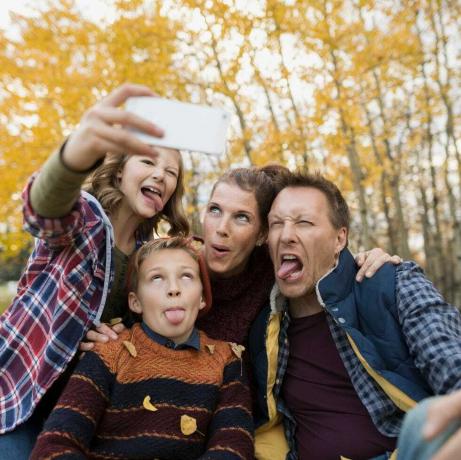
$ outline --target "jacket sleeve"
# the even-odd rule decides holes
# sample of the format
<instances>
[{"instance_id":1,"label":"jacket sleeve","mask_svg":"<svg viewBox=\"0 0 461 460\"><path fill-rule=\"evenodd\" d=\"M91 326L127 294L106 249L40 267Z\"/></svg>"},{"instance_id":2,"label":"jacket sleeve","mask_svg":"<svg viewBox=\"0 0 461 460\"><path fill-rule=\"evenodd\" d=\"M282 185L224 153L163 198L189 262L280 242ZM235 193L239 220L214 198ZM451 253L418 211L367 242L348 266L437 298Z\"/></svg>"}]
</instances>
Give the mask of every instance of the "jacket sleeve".
<instances>
[{"instance_id":1,"label":"jacket sleeve","mask_svg":"<svg viewBox=\"0 0 461 460\"><path fill-rule=\"evenodd\" d=\"M435 394L445 394L461 387L461 315L457 308L447 303L433 285L425 276L421 268L413 262L405 262L396 269L396 296L399 319L408 347L417 367L425 378Z\"/></svg>"},{"instance_id":2,"label":"jacket sleeve","mask_svg":"<svg viewBox=\"0 0 461 460\"><path fill-rule=\"evenodd\" d=\"M90 444L95 434L96 428L107 407L110 397L110 393L114 376L95 352L87 352L77 366L55 407L46 422L43 430L39 436L30 458L34 460L51 458L65 460L87 459Z\"/></svg>"},{"instance_id":3,"label":"jacket sleeve","mask_svg":"<svg viewBox=\"0 0 461 460\"><path fill-rule=\"evenodd\" d=\"M245 460L254 458L253 421L251 411L251 399L249 387L243 370L241 360L233 358L226 366L224 370L224 377L219 396L219 400L208 430L207 450L200 458L200 460Z\"/></svg>"}]
</instances>

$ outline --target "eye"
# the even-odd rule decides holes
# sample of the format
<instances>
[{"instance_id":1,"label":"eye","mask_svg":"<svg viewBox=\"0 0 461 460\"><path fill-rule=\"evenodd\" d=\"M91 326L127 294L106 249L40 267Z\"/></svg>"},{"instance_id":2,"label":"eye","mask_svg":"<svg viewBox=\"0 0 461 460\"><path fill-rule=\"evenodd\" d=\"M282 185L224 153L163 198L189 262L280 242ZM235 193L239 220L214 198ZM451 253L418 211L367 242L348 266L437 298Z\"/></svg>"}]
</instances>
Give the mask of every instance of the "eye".
<instances>
[{"instance_id":1,"label":"eye","mask_svg":"<svg viewBox=\"0 0 461 460\"><path fill-rule=\"evenodd\" d=\"M175 170L170 169L166 170L167 174L175 178L179 177L178 176L178 172Z\"/></svg>"},{"instance_id":2,"label":"eye","mask_svg":"<svg viewBox=\"0 0 461 460\"><path fill-rule=\"evenodd\" d=\"M296 222L296 224L306 226L311 226L314 224L310 221L301 219Z\"/></svg>"},{"instance_id":3,"label":"eye","mask_svg":"<svg viewBox=\"0 0 461 460\"><path fill-rule=\"evenodd\" d=\"M270 221L269 223L269 227L272 228L279 226L282 224L282 221Z\"/></svg>"},{"instance_id":4,"label":"eye","mask_svg":"<svg viewBox=\"0 0 461 460\"><path fill-rule=\"evenodd\" d=\"M182 279L186 279L189 280L194 279L194 274L190 272L184 272L181 276Z\"/></svg>"},{"instance_id":5,"label":"eye","mask_svg":"<svg viewBox=\"0 0 461 460\"><path fill-rule=\"evenodd\" d=\"M154 166L154 162L152 160L145 158L140 161L145 164L150 166Z\"/></svg>"},{"instance_id":6,"label":"eye","mask_svg":"<svg viewBox=\"0 0 461 460\"><path fill-rule=\"evenodd\" d=\"M150 281L160 281L162 279L161 275L157 274L155 274L150 277Z\"/></svg>"},{"instance_id":7,"label":"eye","mask_svg":"<svg viewBox=\"0 0 461 460\"><path fill-rule=\"evenodd\" d=\"M250 219L248 215L243 213L240 213L235 216L238 221L247 223L251 220Z\"/></svg>"},{"instance_id":8,"label":"eye","mask_svg":"<svg viewBox=\"0 0 461 460\"><path fill-rule=\"evenodd\" d=\"M219 207L215 205L209 205L208 208L208 213L216 215L219 215L221 211Z\"/></svg>"}]
</instances>

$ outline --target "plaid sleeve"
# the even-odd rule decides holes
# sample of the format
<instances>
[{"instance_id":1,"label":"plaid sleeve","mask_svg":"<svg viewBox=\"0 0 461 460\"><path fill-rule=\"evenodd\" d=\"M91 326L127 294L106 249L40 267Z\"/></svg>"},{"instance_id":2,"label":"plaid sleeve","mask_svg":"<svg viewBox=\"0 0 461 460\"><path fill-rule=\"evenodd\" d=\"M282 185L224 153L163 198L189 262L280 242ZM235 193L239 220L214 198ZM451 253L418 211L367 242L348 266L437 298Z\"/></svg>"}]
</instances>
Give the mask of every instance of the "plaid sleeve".
<instances>
[{"instance_id":1,"label":"plaid sleeve","mask_svg":"<svg viewBox=\"0 0 461 460\"><path fill-rule=\"evenodd\" d=\"M34 460L49 459L86 459L89 452L90 445L99 422L105 411L110 399L110 390L114 377L96 352L87 352L77 366L57 404L46 421L44 428L39 437L30 458Z\"/></svg>"},{"instance_id":2,"label":"plaid sleeve","mask_svg":"<svg viewBox=\"0 0 461 460\"><path fill-rule=\"evenodd\" d=\"M209 438L206 451L199 460L249 460L254 458L253 421L251 410L251 397L247 381L242 368L242 361L238 359L233 359L225 366L223 382L220 389L219 400L208 430Z\"/></svg>"},{"instance_id":3,"label":"plaid sleeve","mask_svg":"<svg viewBox=\"0 0 461 460\"><path fill-rule=\"evenodd\" d=\"M447 303L433 285L425 276L422 269L413 262L405 262L396 268L396 298L399 318L407 344L418 368L436 394L443 394L461 388L461 315L457 308Z\"/></svg>"},{"instance_id":4,"label":"plaid sleeve","mask_svg":"<svg viewBox=\"0 0 461 460\"><path fill-rule=\"evenodd\" d=\"M82 230L86 220L89 207L84 205L82 196L77 201L68 215L60 218L45 218L38 215L31 206L30 199L30 191L37 174L34 174L29 180L22 194L23 204L24 228L35 237L46 241L48 247L53 248L61 248L71 244L75 238Z\"/></svg>"}]
</instances>

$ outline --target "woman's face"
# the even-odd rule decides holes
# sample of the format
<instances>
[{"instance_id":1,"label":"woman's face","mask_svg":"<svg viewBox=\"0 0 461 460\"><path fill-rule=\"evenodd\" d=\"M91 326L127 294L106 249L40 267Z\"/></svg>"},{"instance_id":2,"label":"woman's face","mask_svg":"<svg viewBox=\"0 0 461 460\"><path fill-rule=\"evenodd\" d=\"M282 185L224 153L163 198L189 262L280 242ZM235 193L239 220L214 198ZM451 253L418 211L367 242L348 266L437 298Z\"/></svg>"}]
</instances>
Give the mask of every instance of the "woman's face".
<instances>
[{"instance_id":1,"label":"woman's face","mask_svg":"<svg viewBox=\"0 0 461 460\"><path fill-rule=\"evenodd\" d=\"M243 271L256 244L264 241L255 193L244 191L237 184L221 182L216 186L207 206L203 226L205 243L204 248L206 263L211 274L216 276L225 278L233 276Z\"/></svg>"},{"instance_id":2,"label":"woman's face","mask_svg":"<svg viewBox=\"0 0 461 460\"><path fill-rule=\"evenodd\" d=\"M180 169L180 164L179 151L160 147L156 147L152 156L141 156L133 155L125 163L121 172L119 171L120 189L124 195L124 199L123 203L129 207L133 213L143 219L147 219L152 217L161 212L176 188Z\"/></svg>"}]
</instances>

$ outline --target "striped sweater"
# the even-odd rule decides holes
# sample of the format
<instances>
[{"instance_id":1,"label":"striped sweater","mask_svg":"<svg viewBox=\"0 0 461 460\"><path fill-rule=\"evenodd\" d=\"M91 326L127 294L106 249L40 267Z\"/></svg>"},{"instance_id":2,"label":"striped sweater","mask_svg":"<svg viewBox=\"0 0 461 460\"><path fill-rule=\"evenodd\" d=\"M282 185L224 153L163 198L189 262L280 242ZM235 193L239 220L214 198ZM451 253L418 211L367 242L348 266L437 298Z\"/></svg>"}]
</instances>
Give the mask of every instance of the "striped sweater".
<instances>
[{"instance_id":1,"label":"striped sweater","mask_svg":"<svg viewBox=\"0 0 461 460\"><path fill-rule=\"evenodd\" d=\"M200 331L200 351L191 349L173 350L154 342L137 324L130 330L124 331L116 342L97 346L94 352L87 352L79 363L58 403L48 419L32 453L31 459L78 459L82 458L101 459L201 459L232 460L253 458L253 431L249 390L242 376L242 362L235 356L229 343L213 340ZM191 434L184 434L180 424L183 414L196 420L197 430ZM124 341L133 343L136 353L130 352ZM150 397L150 406L144 399Z\"/></svg>"}]
</instances>

